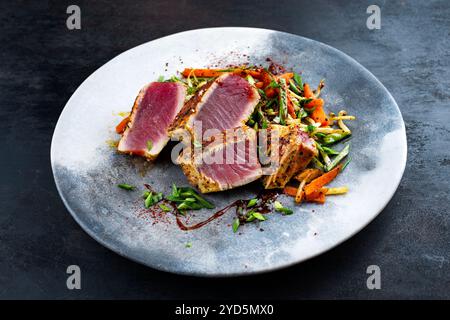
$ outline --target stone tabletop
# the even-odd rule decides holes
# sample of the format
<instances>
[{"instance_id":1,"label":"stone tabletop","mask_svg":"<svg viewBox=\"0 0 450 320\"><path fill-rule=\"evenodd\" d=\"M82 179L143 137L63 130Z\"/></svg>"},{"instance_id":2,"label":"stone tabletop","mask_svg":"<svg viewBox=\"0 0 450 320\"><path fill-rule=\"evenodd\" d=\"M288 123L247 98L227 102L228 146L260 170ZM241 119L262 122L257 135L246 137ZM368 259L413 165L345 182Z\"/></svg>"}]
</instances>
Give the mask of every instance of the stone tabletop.
<instances>
[{"instance_id":1,"label":"stone tabletop","mask_svg":"<svg viewBox=\"0 0 450 320\"><path fill-rule=\"evenodd\" d=\"M0 170L0 298L39 298L44 299L121 298L176 299L201 298L274 298L280 299L349 298L367 299L392 298L450 298L450 207L449 202L450 178L450 4L446 1L222 1L74 1L81 8L81 30L67 30L67 4L60 2L0 2L0 117L2 124ZM326 43L350 55L372 72L393 95L402 112L408 135L408 162L402 182L390 203L372 223L352 238L331 251L311 260L283 270L261 275L227 279L206 279L174 275L150 269L121 257L98 244L81 229L66 210L55 187L50 166L50 146L53 130L65 103L85 78L117 54L145 42L184 30L219 26L237 26L258 27L290 32ZM68 290L66 268L74 263L82 269L82 290ZM368 265L380 266L382 286L380 290L369 290L366 285ZM368 6L375 4L381 9L381 29L371 29L366 26Z\"/></svg>"}]
</instances>

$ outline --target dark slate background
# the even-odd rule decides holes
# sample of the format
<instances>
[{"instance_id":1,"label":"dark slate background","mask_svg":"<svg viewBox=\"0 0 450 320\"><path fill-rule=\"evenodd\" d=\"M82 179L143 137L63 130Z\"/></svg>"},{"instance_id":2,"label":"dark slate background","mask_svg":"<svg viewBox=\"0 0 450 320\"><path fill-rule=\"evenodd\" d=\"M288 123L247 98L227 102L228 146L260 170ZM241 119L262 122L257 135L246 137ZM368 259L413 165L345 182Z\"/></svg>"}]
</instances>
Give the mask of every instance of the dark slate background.
<instances>
[{"instance_id":1,"label":"dark slate background","mask_svg":"<svg viewBox=\"0 0 450 320\"><path fill-rule=\"evenodd\" d=\"M0 137L1 204L0 213L0 298L59 298L68 299L91 298L279 298L283 299L314 298L450 298L449 137L450 105L450 3L446 1L228 1L136 1L123 3L107 1L77 1L50 3L43 1L3 1L0 5L0 114L2 133ZM228 279L201 279L162 273L129 261L104 248L84 233L71 217L59 197L52 177L49 154L52 133L63 106L83 80L99 67L118 54L142 43L180 31L213 26L245 26L269 28L294 33L326 43L352 56L381 80L399 104L406 124L408 137L408 164L398 191L382 213L366 228L347 242L320 257L287 269L263 275ZM69 31L66 27L66 6L76 3L82 9L82 31ZM75 263L82 268L82 291L66 290L66 267ZM366 267L371 264L380 265L382 272L382 289L371 291L366 288ZM381 6L382 29L373 31L366 29L367 8L371 3Z\"/></svg>"}]
</instances>

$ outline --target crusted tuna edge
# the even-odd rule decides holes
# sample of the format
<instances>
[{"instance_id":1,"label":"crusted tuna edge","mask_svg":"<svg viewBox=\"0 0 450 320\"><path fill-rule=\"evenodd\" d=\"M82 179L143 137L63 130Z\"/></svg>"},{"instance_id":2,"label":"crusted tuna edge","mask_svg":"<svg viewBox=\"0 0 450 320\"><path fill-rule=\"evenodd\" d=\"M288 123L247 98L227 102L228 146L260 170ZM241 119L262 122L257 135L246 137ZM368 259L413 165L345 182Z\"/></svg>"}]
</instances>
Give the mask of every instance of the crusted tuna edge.
<instances>
[{"instance_id":1,"label":"crusted tuna edge","mask_svg":"<svg viewBox=\"0 0 450 320\"><path fill-rule=\"evenodd\" d=\"M134 121L136 114L137 109L141 102L149 86L150 86L154 83L150 83L141 88L138 94L133 105L130 116L130 120L125 131L124 131L117 147L117 152L124 154L142 156L151 161L155 160L170 139L168 129L167 132L167 139L161 139L158 144L153 145L150 151L146 150L142 150L138 152L132 152L125 150L121 150L126 139L132 127L131 125ZM181 109L183 107L186 90L183 85L177 84L178 103L177 114Z\"/></svg>"},{"instance_id":2,"label":"crusted tuna edge","mask_svg":"<svg viewBox=\"0 0 450 320\"><path fill-rule=\"evenodd\" d=\"M187 101L174 120L169 129L169 135L172 137L182 137L182 131L186 129L194 140L199 140L195 135L194 128L192 128L192 124L195 120L196 116L201 110L203 106L208 100L210 96L219 85L220 82L225 78L231 76L236 76L235 74L227 72L204 85L196 94ZM243 118L240 123L236 123L235 127L245 124L247 120L260 100L260 96L256 88L248 84L253 92L254 97L244 108L248 110L247 113L243 114Z\"/></svg>"},{"instance_id":3,"label":"crusted tuna edge","mask_svg":"<svg viewBox=\"0 0 450 320\"><path fill-rule=\"evenodd\" d=\"M190 184L198 188L203 193L217 192L232 189L255 181L262 177L262 168L259 168L255 174L242 181L239 184L231 186L227 184L222 185L204 174L199 172L192 155L192 147L190 146L185 148L178 158L177 161ZM246 126L243 126L238 128L242 129L245 134L244 140L256 140L256 131L253 129ZM225 142L223 143L207 147L207 152L212 152L218 149L224 148L227 144L240 142L243 140L235 140L231 141L227 138ZM255 160L258 161L257 157Z\"/></svg>"},{"instance_id":4,"label":"crusted tuna edge","mask_svg":"<svg viewBox=\"0 0 450 320\"><path fill-rule=\"evenodd\" d=\"M307 146L305 142L300 140L299 133L300 128L295 125L287 127L281 126L272 126L276 129L282 132L280 136L287 136L289 139L288 144L281 157L279 166L274 173L263 178L263 185L265 189L283 188L292 177L299 171L304 170L314 156L317 156L317 150L314 144ZM306 155L310 158L308 161L301 161Z\"/></svg>"}]
</instances>

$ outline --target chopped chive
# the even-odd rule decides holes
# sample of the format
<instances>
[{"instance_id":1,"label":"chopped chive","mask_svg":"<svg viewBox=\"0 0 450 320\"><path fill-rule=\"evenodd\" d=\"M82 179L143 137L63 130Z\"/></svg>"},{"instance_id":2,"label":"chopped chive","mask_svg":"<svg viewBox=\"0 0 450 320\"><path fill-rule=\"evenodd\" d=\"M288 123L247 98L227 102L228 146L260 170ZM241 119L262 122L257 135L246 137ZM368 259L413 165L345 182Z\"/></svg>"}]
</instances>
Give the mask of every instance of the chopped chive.
<instances>
[{"instance_id":1,"label":"chopped chive","mask_svg":"<svg viewBox=\"0 0 450 320\"><path fill-rule=\"evenodd\" d=\"M258 212L254 212L252 215L252 216L261 221L264 221L268 219L262 215L262 214Z\"/></svg>"},{"instance_id":2,"label":"chopped chive","mask_svg":"<svg viewBox=\"0 0 450 320\"><path fill-rule=\"evenodd\" d=\"M179 193L177 188L174 182L172 185L172 196L176 197L179 196Z\"/></svg>"},{"instance_id":3,"label":"chopped chive","mask_svg":"<svg viewBox=\"0 0 450 320\"><path fill-rule=\"evenodd\" d=\"M188 188L189 191L192 197L196 198L200 204L204 206L204 207L208 209L212 209L216 207L211 203L196 193L192 188Z\"/></svg>"},{"instance_id":4,"label":"chopped chive","mask_svg":"<svg viewBox=\"0 0 450 320\"><path fill-rule=\"evenodd\" d=\"M156 203L162 200L163 199L163 195L161 192L156 194L153 196L153 200L155 204Z\"/></svg>"},{"instance_id":5,"label":"chopped chive","mask_svg":"<svg viewBox=\"0 0 450 320\"><path fill-rule=\"evenodd\" d=\"M289 208L284 207L279 201L275 201L274 204L274 209L279 212L281 212L286 215L288 215L293 214L293 210Z\"/></svg>"},{"instance_id":6,"label":"chopped chive","mask_svg":"<svg viewBox=\"0 0 450 320\"><path fill-rule=\"evenodd\" d=\"M147 198L150 194L151 192L147 190L148 191L144 191L143 196L144 199L148 199Z\"/></svg>"},{"instance_id":7,"label":"chopped chive","mask_svg":"<svg viewBox=\"0 0 450 320\"><path fill-rule=\"evenodd\" d=\"M132 190L136 189L135 188L134 186L127 184L118 184L117 186L122 189L131 191Z\"/></svg>"},{"instance_id":8,"label":"chopped chive","mask_svg":"<svg viewBox=\"0 0 450 320\"><path fill-rule=\"evenodd\" d=\"M250 200L249 201L247 205L248 208L252 207L257 204L257 200L258 201L256 198L254 198Z\"/></svg>"},{"instance_id":9,"label":"chopped chive","mask_svg":"<svg viewBox=\"0 0 450 320\"><path fill-rule=\"evenodd\" d=\"M152 204L153 206L153 201L152 192L150 192L146 199L145 198L144 204L146 208L149 208Z\"/></svg>"},{"instance_id":10,"label":"chopped chive","mask_svg":"<svg viewBox=\"0 0 450 320\"><path fill-rule=\"evenodd\" d=\"M191 248L192 247L192 243L191 242L187 242L189 243L186 243L185 247L187 248Z\"/></svg>"},{"instance_id":11,"label":"chopped chive","mask_svg":"<svg viewBox=\"0 0 450 320\"><path fill-rule=\"evenodd\" d=\"M234 233L236 233L240 225L240 221L239 218L237 218L233 221L232 228Z\"/></svg>"},{"instance_id":12,"label":"chopped chive","mask_svg":"<svg viewBox=\"0 0 450 320\"><path fill-rule=\"evenodd\" d=\"M159 207L165 212L170 212L171 210L172 209L163 204L160 204Z\"/></svg>"},{"instance_id":13,"label":"chopped chive","mask_svg":"<svg viewBox=\"0 0 450 320\"><path fill-rule=\"evenodd\" d=\"M182 210L191 209L191 208L186 202L182 202L181 204L177 206L178 211L179 210Z\"/></svg>"}]
</instances>

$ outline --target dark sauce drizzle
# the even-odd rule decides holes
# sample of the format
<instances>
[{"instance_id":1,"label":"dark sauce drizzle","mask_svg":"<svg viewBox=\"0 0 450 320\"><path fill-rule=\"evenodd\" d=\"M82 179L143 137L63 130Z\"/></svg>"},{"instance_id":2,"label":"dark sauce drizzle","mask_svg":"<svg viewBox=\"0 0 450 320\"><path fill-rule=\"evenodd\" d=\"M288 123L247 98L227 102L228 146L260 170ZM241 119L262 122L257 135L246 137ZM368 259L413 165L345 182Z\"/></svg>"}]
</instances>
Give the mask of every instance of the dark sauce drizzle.
<instances>
[{"instance_id":1,"label":"dark sauce drizzle","mask_svg":"<svg viewBox=\"0 0 450 320\"><path fill-rule=\"evenodd\" d=\"M278 197L279 193L275 191L268 191L264 191L259 193L257 197L258 200L256 205L251 207L252 208L247 208L247 205L250 199L245 200L241 199L236 201L221 209L216 212L207 219L192 225L185 225L181 219L182 215L177 208L176 204L172 202L170 204L175 212L177 224L180 229L184 231L188 231L198 229L222 216L230 210L230 209L235 208L235 213L236 217L240 219L241 223L246 221L245 213L249 210L254 210L259 213L264 214L268 213L272 211L271 206L272 202Z\"/></svg>"}]
</instances>

